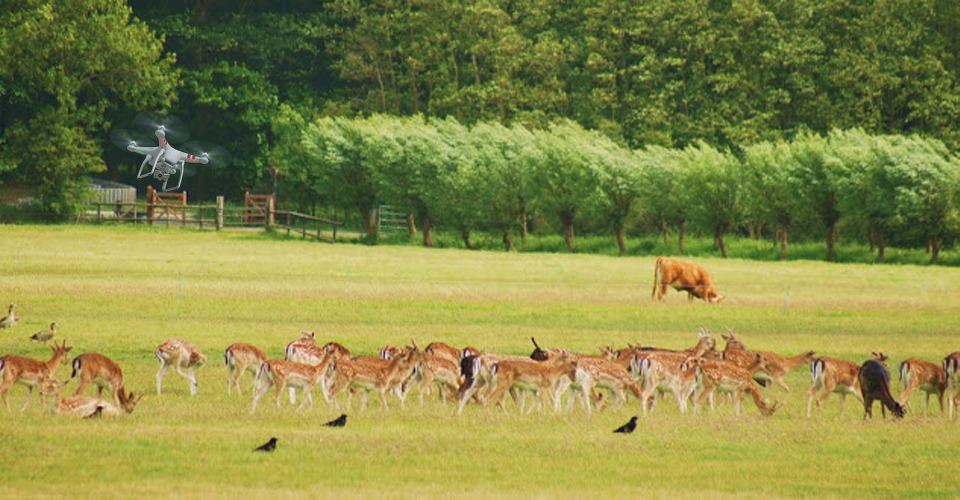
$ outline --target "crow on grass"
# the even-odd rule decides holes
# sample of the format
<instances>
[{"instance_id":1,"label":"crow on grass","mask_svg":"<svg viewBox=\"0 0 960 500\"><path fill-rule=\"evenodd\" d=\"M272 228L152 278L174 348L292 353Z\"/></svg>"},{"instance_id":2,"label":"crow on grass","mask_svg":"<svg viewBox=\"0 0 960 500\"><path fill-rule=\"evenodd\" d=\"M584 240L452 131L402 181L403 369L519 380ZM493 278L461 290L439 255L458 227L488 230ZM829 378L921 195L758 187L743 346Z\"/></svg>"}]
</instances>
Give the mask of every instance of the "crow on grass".
<instances>
[{"instance_id":1,"label":"crow on grass","mask_svg":"<svg viewBox=\"0 0 960 500\"><path fill-rule=\"evenodd\" d=\"M268 442L260 446L252 451L259 452L272 452L276 449L277 439L278 438L272 437Z\"/></svg>"},{"instance_id":2,"label":"crow on grass","mask_svg":"<svg viewBox=\"0 0 960 500\"><path fill-rule=\"evenodd\" d=\"M623 433L628 434L633 432L636 428L637 416L633 416L630 421L613 431L615 433Z\"/></svg>"}]
</instances>

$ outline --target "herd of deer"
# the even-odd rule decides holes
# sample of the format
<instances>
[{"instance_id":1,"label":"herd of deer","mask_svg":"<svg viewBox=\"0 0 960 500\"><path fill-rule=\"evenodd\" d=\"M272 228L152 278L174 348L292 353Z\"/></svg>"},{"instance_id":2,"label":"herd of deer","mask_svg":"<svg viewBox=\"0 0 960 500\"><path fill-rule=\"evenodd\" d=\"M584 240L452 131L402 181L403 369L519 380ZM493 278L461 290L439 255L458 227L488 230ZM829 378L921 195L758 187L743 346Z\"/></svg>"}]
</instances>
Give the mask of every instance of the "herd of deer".
<instances>
[{"instance_id":1,"label":"herd of deer","mask_svg":"<svg viewBox=\"0 0 960 500\"><path fill-rule=\"evenodd\" d=\"M864 363L815 356L813 350L788 358L773 352L749 350L734 333L722 335L727 344L721 352L709 332L701 328L696 346L680 351L629 345L621 349L604 348L599 355L589 355L555 348L543 349L532 338L535 349L530 356L487 354L470 347L458 348L437 341L421 350L415 342L406 347L384 346L378 356L353 356L347 348L335 342L318 345L312 332L302 332L301 337L286 346L284 359L268 359L263 350L248 343L233 343L224 351L228 393L241 393L240 379L246 371L254 374L252 412L272 386L274 403L280 407L283 390L288 388L290 402L295 405L297 388L303 397L298 409L313 404L312 389L319 387L325 402L339 408L338 395L346 391L348 409L354 393L360 393L365 408L369 392L375 392L384 408L388 407L388 396L395 395L403 405L413 388L421 401L436 388L440 399L454 401L458 415L471 400L485 406L495 404L505 411L508 393L523 412L550 406L557 411L579 402L588 413L610 404L619 410L631 395L639 401L644 414L650 413L663 396L670 394L681 412L698 411L704 403L713 410L717 393L731 397L735 414L740 414L742 397L749 396L763 415L770 415L779 407L761 392L775 385L789 392L784 376L792 370L810 364L812 383L807 395L807 415L811 417L814 401L819 412L829 394L839 393L843 412L846 395L851 394L864 403L866 416L870 416L874 400L879 400L885 417L887 409L901 418L911 395L919 389L926 393L925 414L932 394L938 397L942 413L946 394L951 417L960 399L958 372L960 351L947 355L940 364L912 358L902 362L899 370L904 389L898 402L891 394L885 354L876 353ZM73 359L71 378L62 382L53 376L71 349L65 342L52 345L53 356L47 361L12 355L0 357L0 395L9 411L8 393L15 382L29 388L23 411L29 406L34 386L49 400L53 413L85 416L130 413L144 395L127 392L119 364L99 353L83 353ZM156 376L157 393L161 395L163 378L169 367L190 381L191 396L197 394L197 371L208 359L196 346L184 340L172 339L160 343L155 352L161 366ZM79 383L73 397L62 397L62 388L79 374ZM84 397L83 392L91 384L98 386L98 397ZM527 409L526 396L533 395L535 403Z\"/></svg>"}]
</instances>

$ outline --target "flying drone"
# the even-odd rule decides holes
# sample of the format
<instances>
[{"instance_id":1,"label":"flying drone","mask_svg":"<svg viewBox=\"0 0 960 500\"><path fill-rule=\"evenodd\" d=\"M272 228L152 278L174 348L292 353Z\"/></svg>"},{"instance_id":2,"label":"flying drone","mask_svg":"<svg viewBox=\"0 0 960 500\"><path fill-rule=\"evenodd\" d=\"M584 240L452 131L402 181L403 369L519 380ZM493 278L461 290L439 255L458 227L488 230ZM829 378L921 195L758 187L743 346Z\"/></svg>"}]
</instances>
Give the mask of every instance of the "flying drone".
<instances>
[{"instance_id":1,"label":"flying drone","mask_svg":"<svg viewBox=\"0 0 960 500\"><path fill-rule=\"evenodd\" d=\"M168 118L163 121L158 121L140 113L135 120L138 128L144 131L151 129L156 136L158 145L142 145L146 141L138 140L126 130L115 130L111 132L111 140L119 147L145 156L136 176L140 179L152 176L163 183L161 189L165 192L180 189L185 175L192 175L192 168L187 164L218 164L224 167L229 161L229 154L222 148L217 146L205 147L199 142L187 142L182 146L186 151L182 151L172 146L170 141L179 142L185 141L189 134L184 123L176 118Z\"/></svg>"}]
</instances>

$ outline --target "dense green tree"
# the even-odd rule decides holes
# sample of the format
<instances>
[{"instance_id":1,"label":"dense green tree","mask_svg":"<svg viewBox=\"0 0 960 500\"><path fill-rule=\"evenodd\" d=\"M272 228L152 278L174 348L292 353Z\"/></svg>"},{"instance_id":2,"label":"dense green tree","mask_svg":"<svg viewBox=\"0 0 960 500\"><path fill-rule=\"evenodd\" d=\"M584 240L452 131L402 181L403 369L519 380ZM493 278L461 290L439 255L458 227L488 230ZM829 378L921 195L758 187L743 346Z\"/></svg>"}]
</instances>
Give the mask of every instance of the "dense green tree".
<instances>
[{"instance_id":1,"label":"dense green tree","mask_svg":"<svg viewBox=\"0 0 960 500\"><path fill-rule=\"evenodd\" d=\"M690 190L685 188L688 173L680 150L655 146L650 146L634 152L641 167L640 211L645 214L658 229L666 246L671 225L677 228L677 253L684 254L685 248L686 226L690 216Z\"/></svg>"},{"instance_id":2,"label":"dense green tree","mask_svg":"<svg viewBox=\"0 0 960 500\"><path fill-rule=\"evenodd\" d=\"M716 247L724 258L728 257L724 236L730 230L734 228L740 223L743 211L741 186L743 177L739 160L729 152L715 148L705 143L700 142L684 148L681 158L689 174L683 188L689 190L688 199L691 205L691 217L699 226L712 233Z\"/></svg>"},{"instance_id":3,"label":"dense green tree","mask_svg":"<svg viewBox=\"0 0 960 500\"><path fill-rule=\"evenodd\" d=\"M16 165L15 176L31 184L44 212L55 219L75 215L86 200L87 176L105 169L102 154L112 117L118 116L120 109L166 108L170 105L178 78L173 57L162 53L161 41L141 22L131 16L131 10L120 0L94 0L86 2L57 2L38 0L7 1L0 11L0 164Z\"/></svg>"}]
</instances>

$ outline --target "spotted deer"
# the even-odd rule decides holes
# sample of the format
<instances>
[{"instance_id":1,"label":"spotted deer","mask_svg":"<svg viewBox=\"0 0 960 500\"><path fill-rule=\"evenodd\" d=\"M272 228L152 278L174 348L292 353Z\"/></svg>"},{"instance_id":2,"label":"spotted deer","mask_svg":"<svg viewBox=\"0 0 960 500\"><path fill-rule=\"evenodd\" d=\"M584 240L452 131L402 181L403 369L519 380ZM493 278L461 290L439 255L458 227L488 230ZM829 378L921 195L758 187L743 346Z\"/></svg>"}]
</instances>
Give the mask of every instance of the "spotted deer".
<instances>
[{"instance_id":1,"label":"spotted deer","mask_svg":"<svg viewBox=\"0 0 960 500\"><path fill-rule=\"evenodd\" d=\"M99 353L83 353L74 358L72 366L71 380L79 375L79 384L73 396L80 396L91 383L97 386L98 397L102 397L102 393L105 388L109 390L110 397L117 406L121 405L121 398L125 395L124 378L120 366L113 360Z\"/></svg>"},{"instance_id":2,"label":"spotted deer","mask_svg":"<svg viewBox=\"0 0 960 500\"><path fill-rule=\"evenodd\" d=\"M246 371L252 372L254 382L262 364L267 361L267 357L264 351L254 345L246 343L233 343L224 352L224 361L228 371L227 388L229 396L232 392L232 388L236 388L238 395L242 393L240 383L240 379Z\"/></svg>"},{"instance_id":3,"label":"spotted deer","mask_svg":"<svg viewBox=\"0 0 960 500\"><path fill-rule=\"evenodd\" d=\"M924 416L928 412L930 395L936 395L940 406L941 415L944 411L944 394L947 388L947 378L943 367L931 362L914 358L910 358L902 362L899 367L899 378L905 388L899 399L899 403L904 406L908 406L910 396L917 390L922 390L925 394Z\"/></svg>"},{"instance_id":4,"label":"spotted deer","mask_svg":"<svg viewBox=\"0 0 960 500\"><path fill-rule=\"evenodd\" d=\"M179 339L168 339L158 346L155 353L160 363L160 368L157 374L157 392L160 396L162 392L162 381L167 370L171 366L182 376L190 381L190 395L196 395L198 384L195 372L206 363L206 355L190 342Z\"/></svg>"},{"instance_id":5,"label":"spotted deer","mask_svg":"<svg viewBox=\"0 0 960 500\"><path fill-rule=\"evenodd\" d=\"M51 358L46 361L15 355L4 356L0 359L3 363L2 376L0 380L0 394L8 411L10 410L8 395L9 391L13 384L18 383L26 386L28 390L27 400L20 411L25 411L28 407L32 398L33 388L37 386L41 379L52 377L55 371L67 358L67 353L73 348L66 346L65 341L58 345L55 341L51 348L52 352Z\"/></svg>"},{"instance_id":6,"label":"spotted deer","mask_svg":"<svg viewBox=\"0 0 960 500\"><path fill-rule=\"evenodd\" d=\"M41 380L38 386L40 395L50 398L50 412L60 415L88 417L94 414L99 410L103 415L116 416L125 413L132 413L137 404L144 397L142 393L135 394L121 389L117 403L99 397L75 396L67 398L61 396L62 388L71 380L60 381L52 377L48 377Z\"/></svg>"}]
</instances>

